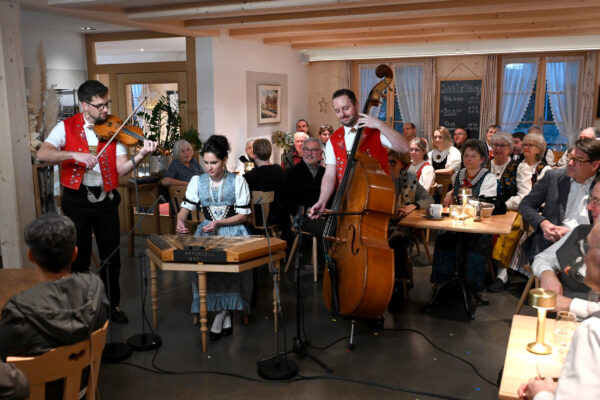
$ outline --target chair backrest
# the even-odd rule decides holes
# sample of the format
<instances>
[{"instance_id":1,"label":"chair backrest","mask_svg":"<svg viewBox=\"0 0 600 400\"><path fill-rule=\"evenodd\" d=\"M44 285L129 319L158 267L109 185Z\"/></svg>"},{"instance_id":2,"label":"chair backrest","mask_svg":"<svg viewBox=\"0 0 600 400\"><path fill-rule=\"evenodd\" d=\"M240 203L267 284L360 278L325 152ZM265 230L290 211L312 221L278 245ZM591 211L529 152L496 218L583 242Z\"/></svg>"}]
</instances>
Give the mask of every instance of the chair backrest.
<instances>
[{"instance_id":1,"label":"chair backrest","mask_svg":"<svg viewBox=\"0 0 600 400\"><path fill-rule=\"evenodd\" d=\"M452 182L452 178L451 176L447 176L441 175L436 174L436 178L435 182L440 185L441 202L442 201L443 201L448 191L449 187Z\"/></svg>"},{"instance_id":2,"label":"chair backrest","mask_svg":"<svg viewBox=\"0 0 600 400\"><path fill-rule=\"evenodd\" d=\"M173 225L173 232L175 232L175 228L177 220L177 215L179 212L181 207L180 206L185 197L187 186L180 185L168 186L171 208L173 212L171 217ZM191 220L188 221L188 225L193 228L191 231L195 231L195 227L204 220L203 215L197 207L195 210L191 212Z\"/></svg>"},{"instance_id":3,"label":"chair backrest","mask_svg":"<svg viewBox=\"0 0 600 400\"><path fill-rule=\"evenodd\" d=\"M75 344L59 347L35 357L8 357L6 361L16 365L27 377L30 387L30 400L45 400L45 393L46 383L61 379L65 380L62 400L79 400L82 374L85 368L90 367L86 389L85 399L90 400L95 398L96 389L102 355L106 340L108 325L108 320L102 328L92 333L90 338Z\"/></svg>"},{"instance_id":4,"label":"chair backrest","mask_svg":"<svg viewBox=\"0 0 600 400\"><path fill-rule=\"evenodd\" d=\"M264 228L263 221L268 221L269 212L270 208L270 204L274 201L274 191L265 192L261 191L251 191L251 210L250 219L249 223L256 229L261 231L265 229ZM263 209L264 211L264 216L263 213Z\"/></svg>"}]
</instances>

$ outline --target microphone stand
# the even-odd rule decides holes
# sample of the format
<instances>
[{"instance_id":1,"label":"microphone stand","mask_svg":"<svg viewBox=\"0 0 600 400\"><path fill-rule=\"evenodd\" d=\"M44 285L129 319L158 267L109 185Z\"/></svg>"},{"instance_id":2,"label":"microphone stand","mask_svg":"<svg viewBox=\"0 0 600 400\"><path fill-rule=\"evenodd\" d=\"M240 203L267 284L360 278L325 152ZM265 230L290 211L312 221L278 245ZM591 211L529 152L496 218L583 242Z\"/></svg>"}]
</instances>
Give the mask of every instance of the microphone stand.
<instances>
[{"instance_id":1,"label":"microphone stand","mask_svg":"<svg viewBox=\"0 0 600 400\"><path fill-rule=\"evenodd\" d=\"M278 334L276 334L276 351L275 356L263 359L257 362L257 370L259 375L265 379L274 380L287 380L292 378L297 375L298 369L297 365L291 360L287 360L287 352L280 353L279 346ZM263 221L263 226L265 233L269 254L269 268L273 278L273 283L276 295L277 311L280 317L281 324L283 327L283 318L279 287L278 283L279 279L279 270L274 268L267 225L267 219L265 215L264 205L261 197L257 203L261 205Z\"/></svg>"},{"instance_id":2,"label":"microphone stand","mask_svg":"<svg viewBox=\"0 0 600 400\"><path fill-rule=\"evenodd\" d=\"M146 319L145 308L145 294L147 291L147 281L146 270L144 262L145 253L141 250L138 254L138 258L140 267L140 292L141 310L142 318L141 322L142 326L142 333L131 336L127 339L127 343L134 351L148 351L159 348L162 344L161 337L153 333L151 326L149 325L151 333L146 333L145 330ZM137 167L134 162L134 184L136 195L136 206L139 211L139 199L137 187ZM163 196L159 195L155 200L150 207L151 212L154 208L158 206L157 202L161 201L166 202ZM144 213L136 225L132 229L130 234L135 234L135 229L139 226L146 216L148 214Z\"/></svg>"}]
</instances>

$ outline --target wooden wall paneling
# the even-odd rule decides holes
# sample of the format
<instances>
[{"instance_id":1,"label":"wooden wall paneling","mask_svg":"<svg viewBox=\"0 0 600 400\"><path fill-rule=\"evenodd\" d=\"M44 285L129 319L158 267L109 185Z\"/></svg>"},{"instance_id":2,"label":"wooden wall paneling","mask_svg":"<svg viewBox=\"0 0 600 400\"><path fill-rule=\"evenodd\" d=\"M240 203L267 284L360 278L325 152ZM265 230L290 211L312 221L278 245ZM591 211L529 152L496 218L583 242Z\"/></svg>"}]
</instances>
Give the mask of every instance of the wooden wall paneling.
<instances>
[{"instance_id":1,"label":"wooden wall paneling","mask_svg":"<svg viewBox=\"0 0 600 400\"><path fill-rule=\"evenodd\" d=\"M35 212L28 118L26 103L21 31L22 33L20 4L14 2L0 1L0 139L3 144L0 148L0 237L2 261L5 268L31 268L32 264L28 259L28 251L23 239L24 230L27 224L35 219Z\"/></svg>"}]
</instances>

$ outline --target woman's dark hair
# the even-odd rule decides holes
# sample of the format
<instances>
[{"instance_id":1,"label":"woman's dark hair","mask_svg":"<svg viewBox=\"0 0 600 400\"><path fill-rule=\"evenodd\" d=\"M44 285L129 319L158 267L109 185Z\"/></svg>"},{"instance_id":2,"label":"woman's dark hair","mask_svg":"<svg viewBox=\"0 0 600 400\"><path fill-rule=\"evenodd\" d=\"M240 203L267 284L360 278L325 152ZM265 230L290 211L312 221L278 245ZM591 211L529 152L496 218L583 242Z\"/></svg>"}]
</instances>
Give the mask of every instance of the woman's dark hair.
<instances>
[{"instance_id":1,"label":"woman's dark hair","mask_svg":"<svg viewBox=\"0 0 600 400\"><path fill-rule=\"evenodd\" d=\"M69 268L75 247L76 243L76 229L74 223L68 217L59 215L54 213L49 213L41 216L29 224L25 229L24 238L31 251L32 256L36 263L42 270L50 272L59 272Z\"/></svg>"},{"instance_id":2,"label":"woman's dark hair","mask_svg":"<svg viewBox=\"0 0 600 400\"><path fill-rule=\"evenodd\" d=\"M487 161L488 156L488 152L486 144L478 139L470 138L465 141L461 147L461 157L464 156L465 149L470 149L474 150L479 153L482 158L483 158L484 162Z\"/></svg>"},{"instance_id":3,"label":"woman's dark hair","mask_svg":"<svg viewBox=\"0 0 600 400\"><path fill-rule=\"evenodd\" d=\"M206 142L202 150L202 157L206 153L213 153L218 159L222 161L227 157L230 150L230 146L228 141L226 137L222 135L212 135Z\"/></svg>"},{"instance_id":4,"label":"woman's dark hair","mask_svg":"<svg viewBox=\"0 0 600 400\"><path fill-rule=\"evenodd\" d=\"M79 101L84 102L89 104L94 96L103 97L108 94L108 88L100 82L96 80L88 80L81 85L78 89L77 93Z\"/></svg>"}]
</instances>

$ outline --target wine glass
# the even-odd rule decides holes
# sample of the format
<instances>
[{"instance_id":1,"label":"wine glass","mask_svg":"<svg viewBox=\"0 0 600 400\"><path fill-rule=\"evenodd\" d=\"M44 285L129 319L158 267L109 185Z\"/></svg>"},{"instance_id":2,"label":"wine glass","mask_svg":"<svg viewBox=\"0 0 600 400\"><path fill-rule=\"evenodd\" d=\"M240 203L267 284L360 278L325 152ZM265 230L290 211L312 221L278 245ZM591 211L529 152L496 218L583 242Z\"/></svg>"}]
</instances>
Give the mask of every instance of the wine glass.
<instances>
[{"instance_id":1,"label":"wine glass","mask_svg":"<svg viewBox=\"0 0 600 400\"><path fill-rule=\"evenodd\" d=\"M560 361L564 362L570 346L573 335L576 329L576 317L574 313L566 311L559 311L557 314L554 327L554 343L557 348Z\"/></svg>"}]
</instances>

